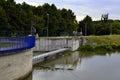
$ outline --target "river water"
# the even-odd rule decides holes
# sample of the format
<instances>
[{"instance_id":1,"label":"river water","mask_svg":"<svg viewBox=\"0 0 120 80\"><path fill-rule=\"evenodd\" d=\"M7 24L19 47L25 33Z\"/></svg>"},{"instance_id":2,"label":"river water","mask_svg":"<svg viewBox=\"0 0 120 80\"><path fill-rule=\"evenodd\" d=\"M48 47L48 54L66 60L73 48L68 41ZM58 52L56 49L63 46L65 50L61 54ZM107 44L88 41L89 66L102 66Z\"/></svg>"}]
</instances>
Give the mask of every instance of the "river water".
<instances>
[{"instance_id":1,"label":"river water","mask_svg":"<svg viewBox=\"0 0 120 80\"><path fill-rule=\"evenodd\" d=\"M56 59L47 61L43 64L38 64L36 67L35 66L31 75L27 80L120 80L120 53L118 52L114 52L110 53L104 52L94 53L96 52L84 53L78 52L74 52L70 55L66 56L64 55ZM41 65L42 67L42 68L40 67Z\"/></svg>"}]
</instances>

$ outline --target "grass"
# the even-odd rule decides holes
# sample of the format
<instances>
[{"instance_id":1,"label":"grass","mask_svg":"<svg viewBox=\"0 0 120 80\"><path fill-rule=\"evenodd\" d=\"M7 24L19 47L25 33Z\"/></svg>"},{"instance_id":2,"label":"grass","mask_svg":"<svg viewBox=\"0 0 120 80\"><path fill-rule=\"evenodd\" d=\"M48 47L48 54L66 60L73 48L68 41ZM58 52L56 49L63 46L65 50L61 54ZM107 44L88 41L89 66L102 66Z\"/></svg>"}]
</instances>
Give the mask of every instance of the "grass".
<instances>
[{"instance_id":1,"label":"grass","mask_svg":"<svg viewBox=\"0 0 120 80\"><path fill-rule=\"evenodd\" d=\"M118 45L116 46L120 45L120 35L106 35L104 36L88 36L84 37L91 41L96 43L98 45Z\"/></svg>"},{"instance_id":2,"label":"grass","mask_svg":"<svg viewBox=\"0 0 120 80\"><path fill-rule=\"evenodd\" d=\"M88 44L87 44L83 46L78 49L80 51L107 51L120 50L120 35L106 35L104 36L86 36L85 38L91 41L92 42L96 43L96 45Z\"/></svg>"}]
</instances>

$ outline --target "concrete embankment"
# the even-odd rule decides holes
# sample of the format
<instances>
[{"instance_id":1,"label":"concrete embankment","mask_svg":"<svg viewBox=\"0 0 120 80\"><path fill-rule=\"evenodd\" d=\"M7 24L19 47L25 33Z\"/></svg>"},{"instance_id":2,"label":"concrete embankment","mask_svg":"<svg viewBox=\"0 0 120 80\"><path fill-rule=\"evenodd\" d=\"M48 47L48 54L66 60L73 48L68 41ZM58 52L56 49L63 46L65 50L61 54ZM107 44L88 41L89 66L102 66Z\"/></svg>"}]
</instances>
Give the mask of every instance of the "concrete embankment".
<instances>
[{"instance_id":1,"label":"concrete embankment","mask_svg":"<svg viewBox=\"0 0 120 80\"><path fill-rule=\"evenodd\" d=\"M0 55L0 80L16 80L20 78L23 78L27 75L32 71L32 50L30 49L28 49L26 50L14 52L12 52L8 54Z\"/></svg>"},{"instance_id":2,"label":"concrete embankment","mask_svg":"<svg viewBox=\"0 0 120 80\"><path fill-rule=\"evenodd\" d=\"M65 51L68 50L74 51L78 49L81 45L83 45L87 43L86 39L82 37L80 38L76 37L78 38L72 37L74 38L37 38L36 41L36 45L34 49L34 51L40 52L44 52L44 53L39 55L35 55L33 58L33 65L43 61L48 57L58 54L60 54L60 53Z\"/></svg>"},{"instance_id":3,"label":"concrete embankment","mask_svg":"<svg viewBox=\"0 0 120 80\"><path fill-rule=\"evenodd\" d=\"M79 42L82 41L77 38L45 38L39 37L41 38L37 38L36 41L36 45L34 49L34 51L39 51L43 52L56 50L64 48L68 48L72 51L74 51L78 49L80 45L78 44L82 44Z\"/></svg>"}]
</instances>

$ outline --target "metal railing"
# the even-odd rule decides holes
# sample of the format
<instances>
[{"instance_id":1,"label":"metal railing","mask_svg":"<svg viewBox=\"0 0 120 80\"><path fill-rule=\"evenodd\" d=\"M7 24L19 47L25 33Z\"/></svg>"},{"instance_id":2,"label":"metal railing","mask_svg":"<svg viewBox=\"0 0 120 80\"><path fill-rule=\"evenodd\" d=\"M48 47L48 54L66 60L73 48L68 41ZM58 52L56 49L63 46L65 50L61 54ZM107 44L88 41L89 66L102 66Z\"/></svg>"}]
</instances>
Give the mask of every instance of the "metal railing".
<instances>
[{"instance_id":1,"label":"metal railing","mask_svg":"<svg viewBox=\"0 0 120 80\"><path fill-rule=\"evenodd\" d=\"M0 54L9 52L13 52L23 50L29 49L35 46L35 36L27 36L23 37L1 37L0 40Z\"/></svg>"}]
</instances>

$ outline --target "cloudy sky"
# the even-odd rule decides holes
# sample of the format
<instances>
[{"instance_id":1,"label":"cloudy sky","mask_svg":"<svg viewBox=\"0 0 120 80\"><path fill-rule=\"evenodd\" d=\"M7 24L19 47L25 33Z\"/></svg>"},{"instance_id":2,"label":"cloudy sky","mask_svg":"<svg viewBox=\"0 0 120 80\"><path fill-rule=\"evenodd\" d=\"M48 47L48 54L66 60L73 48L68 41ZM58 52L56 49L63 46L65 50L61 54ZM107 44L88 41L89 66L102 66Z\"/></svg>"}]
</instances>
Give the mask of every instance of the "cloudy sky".
<instances>
[{"instance_id":1,"label":"cloudy sky","mask_svg":"<svg viewBox=\"0 0 120 80\"><path fill-rule=\"evenodd\" d=\"M104 14L109 13L109 19L120 19L120 0L14 0L18 3L20 3L25 2L29 4L37 6L39 5L43 5L44 3L55 4L57 7L58 8L62 9L61 8L71 9L75 14L78 21L81 20L87 15L91 16L93 20L100 20L101 16L101 14Z\"/></svg>"}]
</instances>

